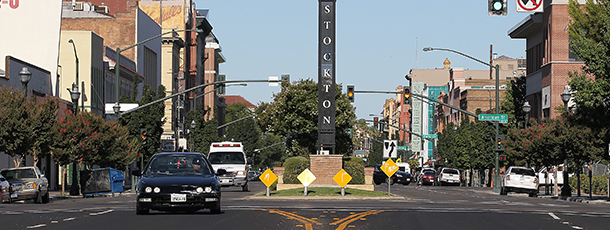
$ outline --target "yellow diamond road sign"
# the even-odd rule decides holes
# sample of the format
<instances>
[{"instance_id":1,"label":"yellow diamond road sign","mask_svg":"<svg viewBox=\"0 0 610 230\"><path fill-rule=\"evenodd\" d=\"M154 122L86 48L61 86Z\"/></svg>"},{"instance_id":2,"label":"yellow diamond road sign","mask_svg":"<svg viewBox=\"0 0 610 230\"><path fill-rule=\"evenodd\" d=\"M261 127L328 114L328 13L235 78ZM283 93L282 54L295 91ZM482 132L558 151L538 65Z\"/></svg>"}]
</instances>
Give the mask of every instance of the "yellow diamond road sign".
<instances>
[{"instance_id":1,"label":"yellow diamond road sign","mask_svg":"<svg viewBox=\"0 0 610 230\"><path fill-rule=\"evenodd\" d=\"M267 169L264 173L259 176L259 179L268 187L269 187L276 181L278 177L269 169Z\"/></svg>"},{"instance_id":2,"label":"yellow diamond road sign","mask_svg":"<svg viewBox=\"0 0 610 230\"><path fill-rule=\"evenodd\" d=\"M351 181L352 177L343 169L341 169L333 178L333 179L336 183L342 187L344 187Z\"/></svg>"},{"instance_id":3,"label":"yellow diamond road sign","mask_svg":"<svg viewBox=\"0 0 610 230\"><path fill-rule=\"evenodd\" d=\"M313 174L309 169L305 169L297 178L303 185L303 186L308 187L316 178Z\"/></svg>"},{"instance_id":4,"label":"yellow diamond road sign","mask_svg":"<svg viewBox=\"0 0 610 230\"><path fill-rule=\"evenodd\" d=\"M396 172L399 168L393 161L392 159L388 159L381 167L381 170L386 173L387 176L390 177Z\"/></svg>"}]
</instances>

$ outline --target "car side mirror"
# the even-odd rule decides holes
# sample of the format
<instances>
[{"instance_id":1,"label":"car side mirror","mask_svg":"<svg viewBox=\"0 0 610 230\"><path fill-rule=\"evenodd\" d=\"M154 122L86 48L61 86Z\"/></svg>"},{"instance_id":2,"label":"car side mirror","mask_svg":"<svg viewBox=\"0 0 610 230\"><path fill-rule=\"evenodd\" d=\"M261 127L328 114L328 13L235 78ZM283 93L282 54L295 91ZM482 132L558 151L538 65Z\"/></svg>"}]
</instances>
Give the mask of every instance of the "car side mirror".
<instances>
[{"instance_id":1,"label":"car side mirror","mask_svg":"<svg viewBox=\"0 0 610 230\"><path fill-rule=\"evenodd\" d=\"M216 175L222 175L227 173L228 172L224 169L219 169L216 171Z\"/></svg>"},{"instance_id":2,"label":"car side mirror","mask_svg":"<svg viewBox=\"0 0 610 230\"><path fill-rule=\"evenodd\" d=\"M142 174L140 170L138 169L134 170L130 173L134 176L141 176Z\"/></svg>"}]
</instances>

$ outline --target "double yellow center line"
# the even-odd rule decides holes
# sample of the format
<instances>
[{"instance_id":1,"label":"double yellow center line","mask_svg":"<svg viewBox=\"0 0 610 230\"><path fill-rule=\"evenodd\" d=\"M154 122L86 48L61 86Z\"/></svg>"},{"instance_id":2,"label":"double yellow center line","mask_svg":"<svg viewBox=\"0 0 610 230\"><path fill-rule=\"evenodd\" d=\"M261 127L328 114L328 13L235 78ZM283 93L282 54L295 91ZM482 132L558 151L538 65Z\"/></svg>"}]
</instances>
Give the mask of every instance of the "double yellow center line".
<instances>
[{"instance_id":1,"label":"double yellow center line","mask_svg":"<svg viewBox=\"0 0 610 230\"><path fill-rule=\"evenodd\" d=\"M289 219L294 219L302 223L306 230L313 230L313 225L323 225L322 223L316 220L316 218L307 218L293 213L280 210L277 209L271 210L262 209L262 211L267 211L272 214L278 214L286 217ZM353 214L349 216L342 219L336 220L328 225L334 226L335 225L339 225L335 230L343 230L351 223L355 221L363 218L369 215L375 215L379 213L384 212L383 210L378 210L376 211L372 210L368 210L365 212Z\"/></svg>"}]
</instances>

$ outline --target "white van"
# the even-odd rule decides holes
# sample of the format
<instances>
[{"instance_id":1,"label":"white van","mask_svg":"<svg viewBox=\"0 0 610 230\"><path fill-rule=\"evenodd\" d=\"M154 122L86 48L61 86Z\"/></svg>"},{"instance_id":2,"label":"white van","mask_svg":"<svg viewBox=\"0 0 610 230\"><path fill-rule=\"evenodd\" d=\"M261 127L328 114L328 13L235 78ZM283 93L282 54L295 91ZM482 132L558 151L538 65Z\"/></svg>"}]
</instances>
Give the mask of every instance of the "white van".
<instances>
[{"instance_id":1,"label":"white van","mask_svg":"<svg viewBox=\"0 0 610 230\"><path fill-rule=\"evenodd\" d=\"M228 172L223 175L219 175L218 177L220 185L224 187L233 186L237 186L242 187L242 191L248 191L248 179L247 177L249 169L246 159L243 146L241 142L215 142L210 145L210 150L208 157L214 170L224 169Z\"/></svg>"}]
</instances>

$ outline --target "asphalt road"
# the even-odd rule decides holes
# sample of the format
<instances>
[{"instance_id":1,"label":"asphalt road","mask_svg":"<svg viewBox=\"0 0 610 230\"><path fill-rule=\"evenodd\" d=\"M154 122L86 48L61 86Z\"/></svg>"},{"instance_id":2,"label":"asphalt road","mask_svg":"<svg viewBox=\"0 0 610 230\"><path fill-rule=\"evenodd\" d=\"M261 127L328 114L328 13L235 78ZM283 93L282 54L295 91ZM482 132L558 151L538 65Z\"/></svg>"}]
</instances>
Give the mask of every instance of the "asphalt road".
<instances>
[{"instance_id":1,"label":"asphalt road","mask_svg":"<svg viewBox=\"0 0 610 230\"><path fill-rule=\"evenodd\" d=\"M0 229L213 229L402 229L608 229L610 225L610 202L580 203L548 198L532 198L519 194L511 194L504 196L492 193L490 188L445 187L391 185L391 193L398 197L390 199L358 199L299 197L280 199L270 199L253 195L264 193L265 189L261 182L251 183L249 192L243 192L235 188L223 188L222 214L211 214L206 209L195 213L172 213L151 211L151 215L141 216L135 215L135 195L126 193L120 196L84 198L80 197L64 198L54 197L49 204L35 204L31 201L0 204ZM387 192L387 184L376 186L377 191Z\"/></svg>"}]
</instances>

